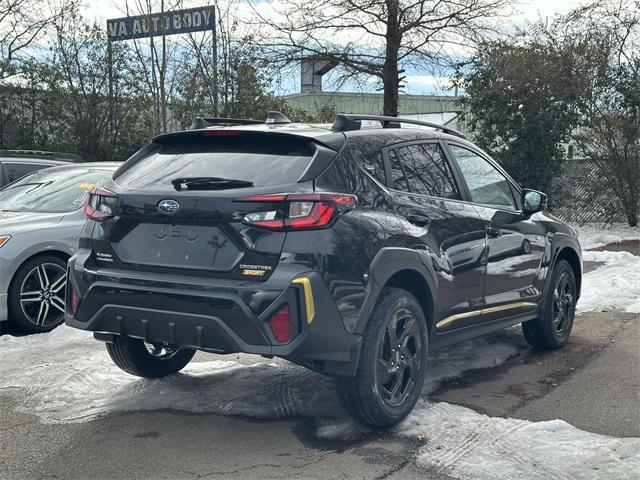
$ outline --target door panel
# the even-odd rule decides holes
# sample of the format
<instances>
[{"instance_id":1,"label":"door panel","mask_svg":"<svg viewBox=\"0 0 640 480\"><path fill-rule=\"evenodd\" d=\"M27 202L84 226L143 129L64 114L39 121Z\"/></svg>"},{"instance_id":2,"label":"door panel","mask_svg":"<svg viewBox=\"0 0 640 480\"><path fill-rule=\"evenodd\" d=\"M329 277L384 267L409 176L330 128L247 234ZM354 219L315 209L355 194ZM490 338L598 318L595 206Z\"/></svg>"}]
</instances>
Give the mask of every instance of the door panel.
<instances>
[{"instance_id":1,"label":"door panel","mask_svg":"<svg viewBox=\"0 0 640 480\"><path fill-rule=\"evenodd\" d=\"M484 296L485 310L479 321L485 322L535 308L540 294L538 278L545 249L545 241L543 227L521 212L512 183L487 159L470 149L450 144L449 150L457 163L462 177L466 183L468 193L482 221L486 237L486 274Z\"/></svg>"},{"instance_id":2,"label":"door panel","mask_svg":"<svg viewBox=\"0 0 640 480\"><path fill-rule=\"evenodd\" d=\"M439 143L422 143L395 147L387 152L387 166L397 211L405 226L407 246L416 250L425 264L433 266L438 276L435 323L438 331L459 327L471 322L482 308L484 287L486 237L483 223L472 205L456 200L460 198L459 190ZM444 194L449 198L437 198Z\"/></svg>"},{"instance_id":3,"label":"door panel","mask_svg":"<svg viewBox=\"0 0 640 480\"><path fill-rule=\"evenodd\" d=\"M536 302L541 294L539 277L541 265L545 250L545 239L542 226L516 211L511 212L499 210L484 206L475 206L485 225L487 234L487 258L485 291L484 295L487 308L509 303L528 302Z\"/></svg>"}]
</instances>

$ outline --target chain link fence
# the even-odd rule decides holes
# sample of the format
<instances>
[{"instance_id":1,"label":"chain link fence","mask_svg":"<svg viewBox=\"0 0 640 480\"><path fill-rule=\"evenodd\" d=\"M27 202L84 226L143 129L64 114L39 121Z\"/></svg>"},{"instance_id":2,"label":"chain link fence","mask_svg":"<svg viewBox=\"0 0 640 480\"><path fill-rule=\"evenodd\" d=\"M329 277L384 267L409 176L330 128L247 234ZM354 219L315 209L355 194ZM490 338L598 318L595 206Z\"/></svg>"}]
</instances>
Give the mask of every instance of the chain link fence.
<instances>
[{"instance_id":1,"label":"chain link fence","mask_svg":"<svg viewBox=\"0 0 640 480\"><path fill-rule=\"evenodd\" d=\"M552 213L565 221L579 224L592 223L624 222L625 218L615 196L605 190L598 191L596 186L600 183L598 177L600 175L595 164L589 160L581 159L571 159L564 163L563 172L554 183L553 191L549 193Z\"/></svg>"}]
</instances>

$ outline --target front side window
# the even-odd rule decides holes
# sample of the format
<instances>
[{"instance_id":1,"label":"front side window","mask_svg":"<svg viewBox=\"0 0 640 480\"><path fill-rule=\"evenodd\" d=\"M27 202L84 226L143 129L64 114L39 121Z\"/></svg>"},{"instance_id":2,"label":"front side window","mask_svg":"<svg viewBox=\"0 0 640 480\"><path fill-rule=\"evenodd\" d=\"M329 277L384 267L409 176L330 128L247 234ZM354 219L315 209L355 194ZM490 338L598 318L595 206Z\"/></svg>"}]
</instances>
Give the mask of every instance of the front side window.
<instances>
[{"instance_id":1,"label":"front side window","mask_svg":"<svg viewBox=\"0 0 640 480\"><path fill-rule=\"evenodd\" d=\"M449 145L449 149L459 165L463 176L468 186L472 202L499 208L516 209L516 206L509 181L494 167L482 157L470 150L456 145Z\"/></svg>"},{"instance_id":2,"label":"front side window","mask_svg":"<svg viewBox=\"0 0 640 480\"><path fill-rule=\"evenodd\" d=\"M414 144L395 148L389 151L392 181L392 188L403 191L436 197L454 199L459 199L460 197L452 172L439 145L434 143Z\"/></svg>"}]
</instances>

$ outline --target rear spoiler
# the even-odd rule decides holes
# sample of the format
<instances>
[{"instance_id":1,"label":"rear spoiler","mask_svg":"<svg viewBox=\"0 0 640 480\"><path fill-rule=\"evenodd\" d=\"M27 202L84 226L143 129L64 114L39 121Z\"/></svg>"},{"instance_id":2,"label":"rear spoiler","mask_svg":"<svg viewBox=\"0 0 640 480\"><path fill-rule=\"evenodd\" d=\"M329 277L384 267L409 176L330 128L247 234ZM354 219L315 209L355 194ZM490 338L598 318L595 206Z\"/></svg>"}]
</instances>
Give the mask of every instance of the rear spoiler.
<instances>
[{"instance_id":1,"label":"rear spoiler","mask_svg":"<svg viewBox=\"0 0 640 480\"><path fill-rule=\"evenodd\" d=\"M163 134L153 137L152 142L142 148L123 163L121 167L117 169L113 176L113 180L117 178L143 158L159 150L162 145L168 145L189 139L196 139L200 138L214 140L218 138L246 136L267 136L272 139L277 138L302 142L315 145L316 153L316 160L312 163L312 167L304 175L302 181L319 173L318 169L324 169L335 157L344 144L344 136L336 136L328 132L328 137L334 140L330 142L324 142L312 136L302 135L287 131L279 131L256 129L213 128L213 129L188 130Z\"/></svg>"}]
</instances>

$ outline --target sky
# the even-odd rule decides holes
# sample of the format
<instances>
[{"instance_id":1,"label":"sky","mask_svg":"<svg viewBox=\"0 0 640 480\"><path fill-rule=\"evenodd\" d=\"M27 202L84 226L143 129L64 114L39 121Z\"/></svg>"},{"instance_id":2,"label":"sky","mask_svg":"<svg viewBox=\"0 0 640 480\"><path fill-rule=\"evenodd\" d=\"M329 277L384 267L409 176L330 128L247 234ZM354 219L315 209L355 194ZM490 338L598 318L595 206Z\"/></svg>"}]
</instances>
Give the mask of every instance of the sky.
<instances>
[{"instance_id":1,"label":"sky","mask_svg":"<svg viewBox=\"0 0 640 480\"><path fill-rule=\"evenodd\" d=\"M532 22L559 14L566 13L579 5L587 2L587 0L521 0L515 8L517 12L505 23L505 27L510 28L509 24L521 27ZM436 75L431 72L422 71L412 68L408 68L406 74L407 78L404 90L405 93L416 94L452 94L450 78L441 73ZM85 13L88 18L92 18L101 23L110 18L118 18L124 16L123 11L124 0L85 0ZM337 76L330 73L324 77L324 90L360 91L364 90L375 91L378 86L375 79L358 84L348 83L338 86ZM275 87L278 94L299 93L299 72L294 70ZM184 8L195 7L211 2L194 0L184 0ZM254 5L268 5L272 0L255 0ZM247 5L240 1L239 5Z\"/></svg>"}]
</instances>

